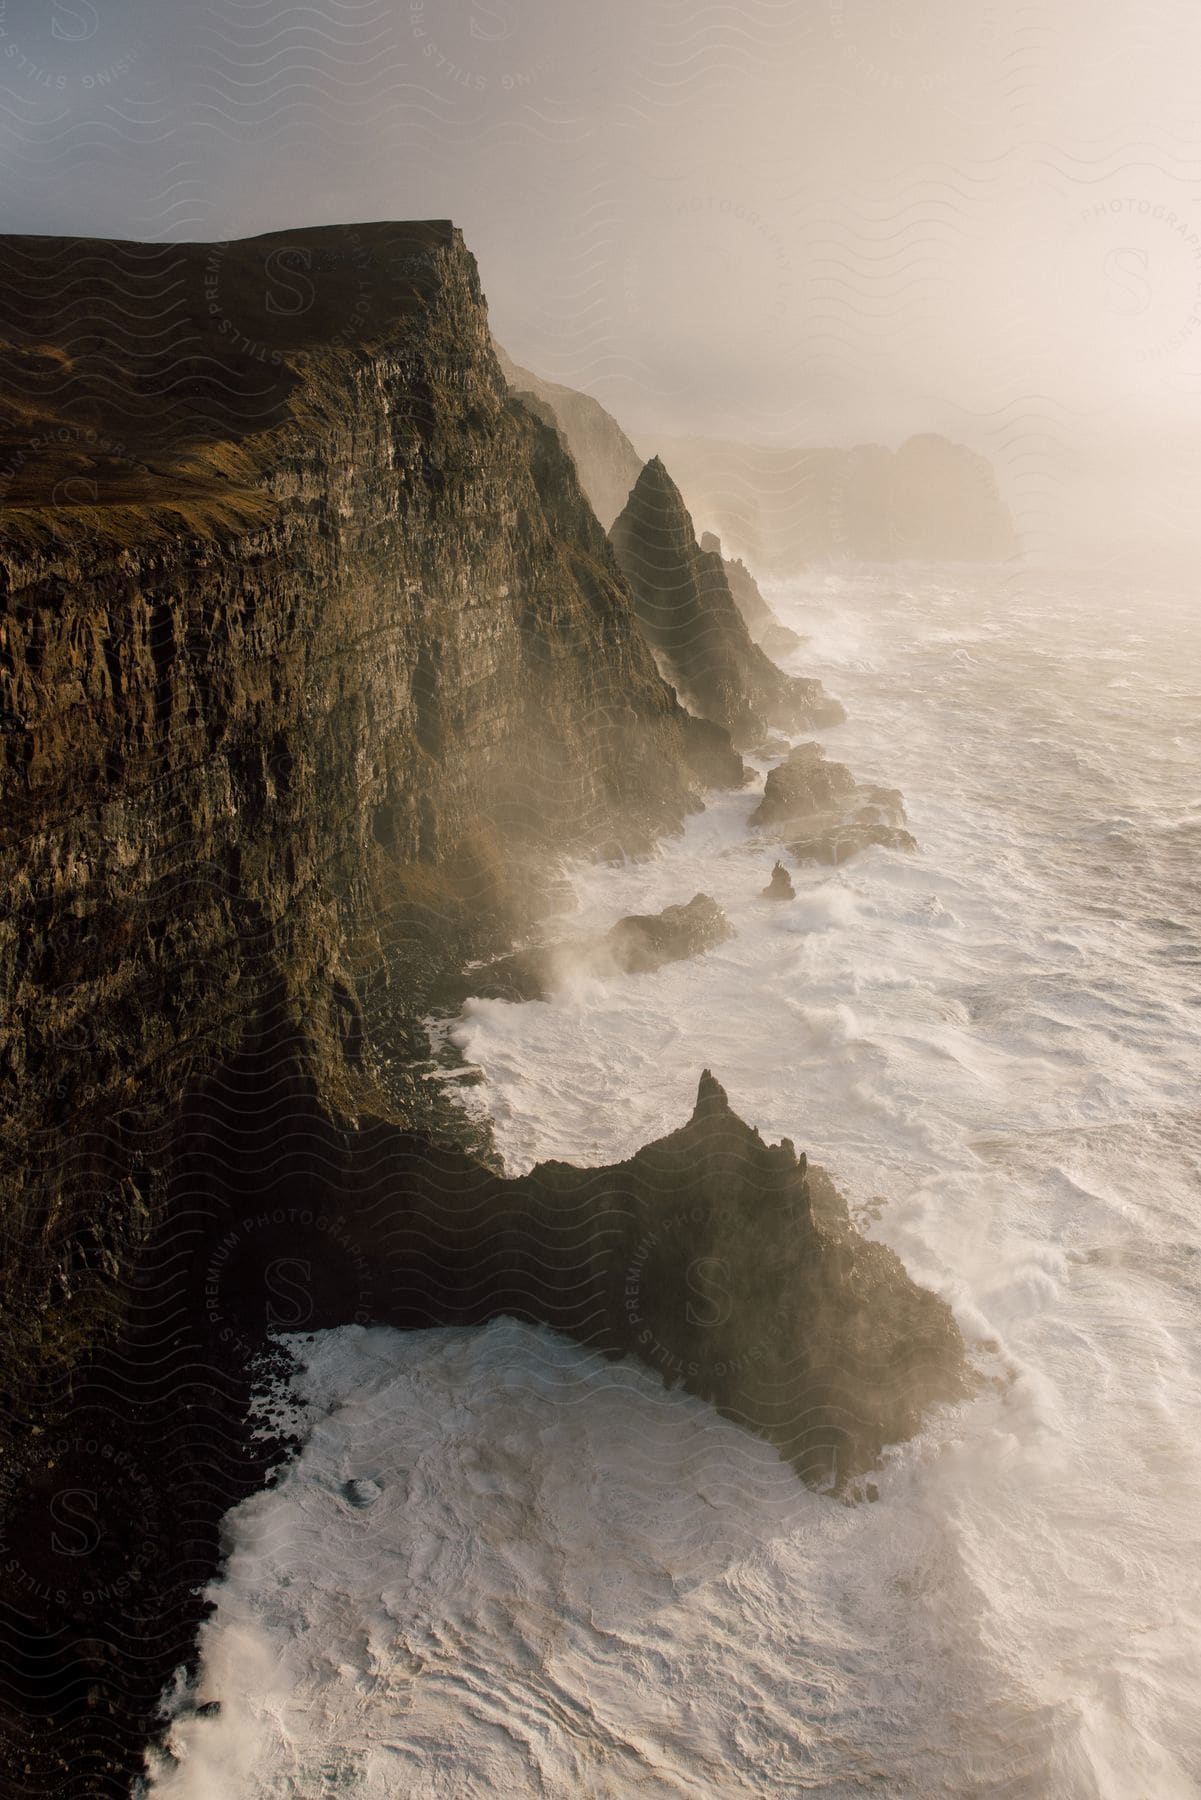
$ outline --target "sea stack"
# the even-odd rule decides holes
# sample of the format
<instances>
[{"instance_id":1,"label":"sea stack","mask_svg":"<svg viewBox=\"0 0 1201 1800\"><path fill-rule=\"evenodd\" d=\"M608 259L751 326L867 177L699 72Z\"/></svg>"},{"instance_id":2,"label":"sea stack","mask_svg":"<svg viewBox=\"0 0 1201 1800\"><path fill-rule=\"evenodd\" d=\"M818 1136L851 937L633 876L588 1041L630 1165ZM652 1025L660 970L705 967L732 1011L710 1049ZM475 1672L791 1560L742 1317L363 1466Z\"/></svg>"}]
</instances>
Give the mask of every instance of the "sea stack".
<instances>
[{"instance_id":1,"label":"sea stack","mask_svg":"<svg viewBox=\"0 0 1201 1800\"><path fill-rule=\"evenodd\" d=\"M840 705L825 694L819 681L785 675L754 641L733 597L719 553L702 551L680 493L659 456L647 462L609 535L617 560L630 585L638 623L666 675L692 710L726 728L737 746L748 747L761 742L771 724L790 730L835 724L845 716Z\"/></svg>"}]
</instances>

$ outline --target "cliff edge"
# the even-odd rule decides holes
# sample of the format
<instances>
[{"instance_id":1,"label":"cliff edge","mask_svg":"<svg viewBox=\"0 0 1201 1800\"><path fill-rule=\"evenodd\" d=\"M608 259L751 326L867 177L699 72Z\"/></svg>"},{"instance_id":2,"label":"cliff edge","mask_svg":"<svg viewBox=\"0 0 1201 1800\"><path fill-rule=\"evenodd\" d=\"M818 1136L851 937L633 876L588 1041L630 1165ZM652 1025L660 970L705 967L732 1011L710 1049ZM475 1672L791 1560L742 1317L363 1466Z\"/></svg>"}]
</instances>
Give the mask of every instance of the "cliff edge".
<instances>
[{"instance_id":1,"label":"cliff edge","mask_svg":"<svg viewBox=\"0 0 1201 1800\"><path fill-rule=\"evenodd\" d=\"M608 530L625 505L645 461L618 422L595 398L563 384L551 382L516 364L498 347L497 356L508 384L515 393L532 396L549 409L575 461L581 483L602 526Z\"/></svg>"}]
</instances>

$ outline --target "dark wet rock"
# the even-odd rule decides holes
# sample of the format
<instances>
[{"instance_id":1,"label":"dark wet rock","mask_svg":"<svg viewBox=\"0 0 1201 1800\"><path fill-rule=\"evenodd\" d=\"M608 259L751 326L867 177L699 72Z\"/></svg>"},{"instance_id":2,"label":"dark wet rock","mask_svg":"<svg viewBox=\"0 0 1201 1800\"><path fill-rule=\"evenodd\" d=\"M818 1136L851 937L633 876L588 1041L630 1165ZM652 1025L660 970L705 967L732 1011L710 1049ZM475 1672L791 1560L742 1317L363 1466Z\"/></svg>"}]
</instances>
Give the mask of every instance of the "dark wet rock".
<instances>
[{"instance_id":1,"label":"dark wet rock","mask_svg":"<svg viewBox=\"0 0 1201 1800\"><path fill-rule=\"evenodd\" d=\"M350 1478L343 1484L342 1493L347 1502L357 1509L365 1509L373 1505L380 1497L383 1490L377 1482L370 1478Z\"/></svg>"},{"instance_id":2,"label":"dark wet rock","mask_svg":"<svg viewBox=\"0 0 1201 1800\"><path fill-rule=\"evenodd\" d=\"M769 883L760 891L763 898L785 901L796 899L795 889L789 872L781 862L775 863Z\"/></svg>"},{"instance_id":3,"label":"dark wet rock","mask_svg":"<svg viewBox=\"0 0 1201 1800\"><path fill-rule=\"evenodd\" d=\"M837 723L846 715L814 679L785 675L754 641L732 595L720 555L702 550L696 541L692 522L676 486L657 456L646 465L610 533L610 541L633 594L637 619L663 670L692 710L726 728L738 747L763 741L769 723L790 730Z\"/></svg>"},{"instance_id":4,"label":"dark wet rock","mask_svg":"<svg viewBox=\"0 0 1201 1800\"><path fill-rule=\"evenodd\" d=\"M521 951L455 977L441 985L436 999L441 1007L457 1006L470 997L525 1001L548 999L562 981L573 973L602 978L616 974L651 973L666 964L695 956L727 940L734 931L722 908L711 897L699 892L688 904L669 905L656 915L627 915L603 935L566 940Z\"/></svg>"},{"instance_id":5,"label":"dark wet rock","mask_svg":"<svg viewBox=\"0 0 1201 1800\"><path fill-rule=\"evenodd\" d=\"M795 747L783 762L767 774L763 799L750 818L751 825L770 828L779 836L784 830L799 832L787 845L796 860L838 865L870 846L909 851L917 850L916 840L904 826L904 804L899 790L873 785L860 785L845 765L828 762L820 745L810 741Z\"/></svg>"},{"instance_id":6,"label":"dark wet rock","mask_svg":"<svg viewBox=\"0 0 1201 1800\"><path fill-rule=\"evenodd\" d=\"M653 915L629 915L618 922L603 939L604 954L614 957L623 973L650 972L668 962L686 959L718 945L733 935L733 929L722 908L708 895L698 893L685 905L672 905Z\"/></svg>"},{"instance_id":7,"label":"dark wet rock","mask_svg":"<svg viewBox=\"0 0 1201 1800\"><path fill-rule=\"evenodd\" d=\"M376 1132L365 1146L377 1195L353 1229L368 1235L381 1268L390 1319L401 1324L479 1323L500 1313L550 1324L609 1354L630 1354L776 1444L806 1480L825 1485L873 1468L884 1446L912 1435L930 1404L961 1398L974 1388L960 1335L947 1304L912 1281L894 1252L857 1232L833 1183L786 1140L770 1146L732 1111L722 1086L705 1071L690 1121L621 1164L592 1170L546 1162L520 1178L486 1177L444 1154L433 1164L398 1137ZM405 1196L403 1206L389 1207L388 1189ZM462 1190L471 1205L448 1203Z\"/></svg>"},{"instance_id":8,"label":"dark wet rock","mask_svg":"<svg viewBox=\"0 0 1201 1800\"><path fill-rule=\"evenodd\" d=\"M219 1165L212 1144L198 1137L190 1147L187 1176L209 1171L234 1215L285 1216L260 1245L259 1264L295 1253L286 1208L305 1208L339 1222L335 1280L312 1295L311 1329L364 1318L404 1328L477 1325L502 1314L550 1326L609 1356L630 1355L776 1444L805 1480L826 1486L874 1468L885 1446L914 1434L929 1406L967 1396L975 1386L959 1330L946 1303L912 1281L896 1253L856 1231L837 1186L786 1139L772 1146L733 1112L721 1084L705 1070L690 1120L620 1163L592 1169L551 1161L508 1178L459 1149L366 1117L355 1126L323 1117L310 1101L281 1109L241 1163ZM266 1325L261 1287L247 1286L231 1319L261 1334Z\"/></svg>"},{"instance_id":9,"label":"dark wet rock","mask_svg":"<svg viewBox=\"0 0 1201 1800\"><path fill-rule=\"evenodd\" d=\"M766 778L763 799L750 817L751 825L774 826L828 812L845 803L858 792L854 777L845 765L826 760L823 748L815 742L805 742L792 749L785 761L769 772Z\"/></svg>"}]
</instances>

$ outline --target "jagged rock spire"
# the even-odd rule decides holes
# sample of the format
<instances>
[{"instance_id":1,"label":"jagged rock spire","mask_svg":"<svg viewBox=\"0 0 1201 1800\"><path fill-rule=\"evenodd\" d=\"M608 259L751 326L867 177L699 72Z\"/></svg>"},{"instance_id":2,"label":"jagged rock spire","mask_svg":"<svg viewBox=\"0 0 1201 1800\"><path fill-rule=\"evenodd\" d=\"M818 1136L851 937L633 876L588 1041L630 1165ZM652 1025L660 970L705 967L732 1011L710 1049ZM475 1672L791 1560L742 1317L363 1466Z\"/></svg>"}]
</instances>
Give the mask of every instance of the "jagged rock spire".
<instances>
[{"instance_id":1,"label":"jagged rock spire","mask_svg":"<svg viewBox=\"0 0 1201 1800\"><path fill-rule=\"evenodd\" d=\"M684 499L660 457L655 455L645 465L609 535L614 554L629 583L639 626L667 675L691 709L727 729L737 746L762 743L769 721L787 729L839 720L843 710L823 693L819 682L786 676L754 641L734 598L720 555L700 549Z\"/></svg>"},{"instance_id":2,"label":"jagged rock spire","mask_svg":"<svg viewBox=\"0 0 1201 1800\"><path fill-rule=\"evenodd\" d=\"M716 1079L707 1067L701 1073L693 1115L694 1119L711 1116L717 1113L730 1112L728 1097L724 1088Z\"/></svg>"}]
</instances>

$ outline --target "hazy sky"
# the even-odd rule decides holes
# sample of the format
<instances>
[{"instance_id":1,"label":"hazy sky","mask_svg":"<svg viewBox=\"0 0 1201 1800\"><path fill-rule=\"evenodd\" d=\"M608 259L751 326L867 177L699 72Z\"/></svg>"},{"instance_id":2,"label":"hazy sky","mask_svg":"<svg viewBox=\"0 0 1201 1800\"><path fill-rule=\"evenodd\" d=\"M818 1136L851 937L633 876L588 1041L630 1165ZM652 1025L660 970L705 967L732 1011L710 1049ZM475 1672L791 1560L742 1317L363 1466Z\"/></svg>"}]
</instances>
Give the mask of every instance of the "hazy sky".
<instances>
[{"instance_id":1,"label":"hazy sky","mask_svg":"<svg viewBox=\"0 0 1201 1800\"><path fill-rule=\"evenodd\" d=\"M520 361L598 393L643 440L674 430L784 444L895 440L916 429L942 429L992 453L1012 502L1029 527L1062 514L1071 472L1089 461L1115 495L1152 467L1166 532L1192 518L1201 452L1201 4L1081 0L383 0L0 0L0 218L5 229L153 237L223 237L304 222L451 215L478 256L497 334Z\"/></svg>"}]
</instances>

